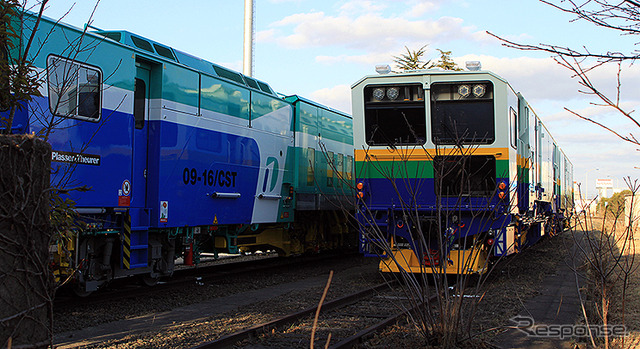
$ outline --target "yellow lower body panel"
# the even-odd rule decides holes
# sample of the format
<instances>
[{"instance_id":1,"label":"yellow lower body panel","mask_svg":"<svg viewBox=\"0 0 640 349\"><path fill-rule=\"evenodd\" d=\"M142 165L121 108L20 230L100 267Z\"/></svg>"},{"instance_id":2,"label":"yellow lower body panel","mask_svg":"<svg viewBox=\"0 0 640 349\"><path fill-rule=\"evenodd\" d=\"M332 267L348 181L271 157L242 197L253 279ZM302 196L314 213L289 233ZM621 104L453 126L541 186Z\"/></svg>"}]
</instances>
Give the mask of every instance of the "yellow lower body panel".
<instances>
[{"instance_id":1,"label":"yellow lower body panel","mask_svg":"<svg viewBox=\"0 0 640 349\"><path fill-rule=\"evenodd\" d=\"M62 233L57 240L54 245L51 245L50 249L52 262L54 267L53 272L56 283L59 283L74 273L74 268L72 264L75 252L75 241L76 236L72 233Z\"/></svg>"},{"instance_id":2,"label":"yellow lower body panel","mask_svg":"<svg viewBox=\"0 0 640 349\"><path fill-rule=\"evenodd\" d=\"M256 239L254 243L241 243L240 250L245 252L252 251L262 248L275 248L278 252L284 256L289 256L287 255L304 252L303 251L299 251L297 246L292 246L292 242L285 229L278 227L263 229L259 234L253 235L242 235L242 239L252 238Z\"/></svg>"},{"instance_id":3,"label":"yellow lower body panel","mask_svg":"<svg viewBox=\"0 0 640 349\"><path fill-rule=\"evenodd\" d=\"M451 251L445 260L447 264L446 268L439 266L429 266L424 264L424 259L417 257L413 250L409 249L394 249L391 257L381 259L379 266L380 271L398 273L402 271L411 273L468 274L484 274L487 269L487 251L483 248L477 248L468 250L457 250Z\"/></svg>"}]
</instances>

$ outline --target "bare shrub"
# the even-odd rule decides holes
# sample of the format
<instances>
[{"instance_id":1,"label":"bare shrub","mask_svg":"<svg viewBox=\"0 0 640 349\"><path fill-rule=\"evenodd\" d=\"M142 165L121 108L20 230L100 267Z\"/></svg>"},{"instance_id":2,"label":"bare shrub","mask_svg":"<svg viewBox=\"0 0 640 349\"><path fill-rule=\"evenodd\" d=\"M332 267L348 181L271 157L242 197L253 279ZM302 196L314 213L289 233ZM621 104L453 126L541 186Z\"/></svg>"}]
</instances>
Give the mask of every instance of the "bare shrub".
<instances>
[{"instance_id":1,"label":"bare shrub","mask_svg":"<svg viewBox=\"0 0 640 349\"><path fill-rule=\"evenodd\" d=\"M15 347L44 347L49 344L52 325L53 280L49 268L49 246L51 234L49 219L50 200L49 195L50 145L32 136L0 136L0 162L4 168L0 172L0 260L0 342L4 346L10 339Z\"/></svg>"},{"instance_id":2,"label":"bare shrub","mask_svg":"<svg viewBox=\"0 0 640 349\"><path fill-rule=\"evenodd\" d=\"M576 219L576 226L586 234L574 237L579 250L579 255L584 258L586 266L586 299L582 302L584 321L589 324L601 324L605 326L612 324L611 319L615 315L616 324L624 325L629 292L629 282L634 273L638 272L638 266L635 260L635 253L636 249L634 236L633 223L638 218L634 216L633 203L640 187L637 180L633 181L629 177L625 181L631 194L631 207L625 209L624 205L619 205L603 210L603 216L594 218L588 215L586 211L578 215ZM590 333L590 340L593 346L603 346L609 349L612 339L606 331L603 338ZM624 338L621 342L624 348Z\"/></svg>"}]
</instances>

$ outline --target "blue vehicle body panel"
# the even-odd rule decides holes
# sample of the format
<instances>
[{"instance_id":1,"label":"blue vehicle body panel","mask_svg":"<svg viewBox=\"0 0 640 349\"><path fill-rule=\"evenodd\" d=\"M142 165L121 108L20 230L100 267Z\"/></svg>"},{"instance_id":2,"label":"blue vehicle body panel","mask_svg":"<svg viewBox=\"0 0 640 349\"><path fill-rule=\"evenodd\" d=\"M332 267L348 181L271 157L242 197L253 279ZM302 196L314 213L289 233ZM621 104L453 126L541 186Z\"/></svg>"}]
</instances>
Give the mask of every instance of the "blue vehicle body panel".
<instances>
[{"instance_id":1,"label":"blue vehicle body panel","mask_svg":"<svg viewBox=\"0 0 640 349\"><path fill-rule=\"evenodd\" d=\"M419 207L422 209L437 210L439 205L443 210L451 209L460 210L493 210L499 213L504 212L500 209L508 210L508 206L495 195L491 198L481 197L450 197L442 196L439 204L436 201L435 184L433 178L423 178L419 179L411 178L394 179L395 184L392 183L390 179L385 179L370 178L365 180L360 180L365 185L365 201L368 208L373 209L401 208L403 204L412 207ZM503 182L508 186L510 182L508 178L504 178L498 177L497 180Z\"/></svg>"},{"instance_id":2,"label":"blue vehicle body panel","mask_svg":"<svg viewBox=\"0 0 640 349\"><path fill-rule=\"evenodd\" d=\"M151 121L150 126L150 149L149 172L155 174L148 178L149 191L149 201L152 211L152 227L169 227L211 225L216 220L218 224L250 224L260 163L260 154L257 143L251 138L161 121ZM213 193L239 193L239 198L214 198ZM169 217L162 217L160 205L167 203Z\"/></svg>"},{"instance_id":3,"label":"blue vehicle body panel","mask_svg":"<svg viewBox=\"0 0 640 349\"><path fill-rule=\"evenodd\" d=\"M103 115L110 115L100 122L85 121L69 118L59 118L59 124L49 137L49 142L52 147L52 183L56 183L61 180L65 182L63 187L87 186L90 190L82 192L74 192L73 197L78 207L118 207L119 195L124 179L131 179L132 167L132 138L133 121L132 116L118 111L113 111L102 109ZM48 102L46 98L36 97L31 103L30 108L39 108L43 110L48 110ZM40 119L32 118L29 131L37 133L42 131L43 126ZM65 175L68 170L74 171L70 177Z\"/></svg>"}]
</instances>

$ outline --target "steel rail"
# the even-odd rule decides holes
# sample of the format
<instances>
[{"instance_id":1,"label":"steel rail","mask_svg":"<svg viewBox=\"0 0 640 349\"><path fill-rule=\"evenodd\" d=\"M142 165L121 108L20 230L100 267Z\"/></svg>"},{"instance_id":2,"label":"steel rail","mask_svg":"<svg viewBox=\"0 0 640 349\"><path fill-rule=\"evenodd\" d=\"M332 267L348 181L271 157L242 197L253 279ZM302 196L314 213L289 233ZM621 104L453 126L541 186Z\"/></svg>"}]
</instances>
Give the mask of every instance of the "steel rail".
<instances>
[{"instance_id":1,"label":"steel rail","mask_svg":"<svg viewBox=\"0 0 640 349\"><path fill-rule=\"evenodd\" d=\"M232 346L237 342L257 336L261 333L265 333L269 330L291 323L315 313L317 309L317 305L303 310L265 323L259 324L243 330L224 336L216 340L198 345L192 349L202 349L223 348ZM344 297L323 303L321 309L322 312L334 309L344 305L354 303L363 297L390 287L393 283L383 283L365 290L353 293Z\"/></svg>"},{"instance_id":2,"label":"steel rail","mask_svg":"<svg viewBox=\"0 0 640 349\"><path fill-rule=\"evenodd\" d=\"M396 314L388 317L378 323L360 331L357 333L333 345L328 346L331 349L337 349L352 348L355 344L361 343L362 339L395 323L403 316L407 314L415 311L426 304L429 304L433 302L437 299L438 295L432 295L428 300L417 305L413 307L407 311L403 311Z\"/></svg>"}]
</instances>

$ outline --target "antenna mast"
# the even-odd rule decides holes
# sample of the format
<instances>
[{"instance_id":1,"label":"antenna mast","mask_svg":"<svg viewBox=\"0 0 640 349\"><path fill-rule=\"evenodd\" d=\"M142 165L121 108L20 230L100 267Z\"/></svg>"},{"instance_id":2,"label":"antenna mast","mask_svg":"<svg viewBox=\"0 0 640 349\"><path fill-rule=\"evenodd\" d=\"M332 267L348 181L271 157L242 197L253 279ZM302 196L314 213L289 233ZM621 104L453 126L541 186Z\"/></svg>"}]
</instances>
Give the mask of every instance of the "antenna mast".
<instances>
[{"instance_id":1,"label":"antenna mast","mask_svg":"<svg viewBox=\"0 0 640 349\"><path fill-rule=\"evenodd\" d=\"M247 76L252 77L253 73L253 48L254 44L253 40L254 28L254 0L245 0L244 25L244 40L243 63L243 73Z\"/></svg>"}]
</instances>

